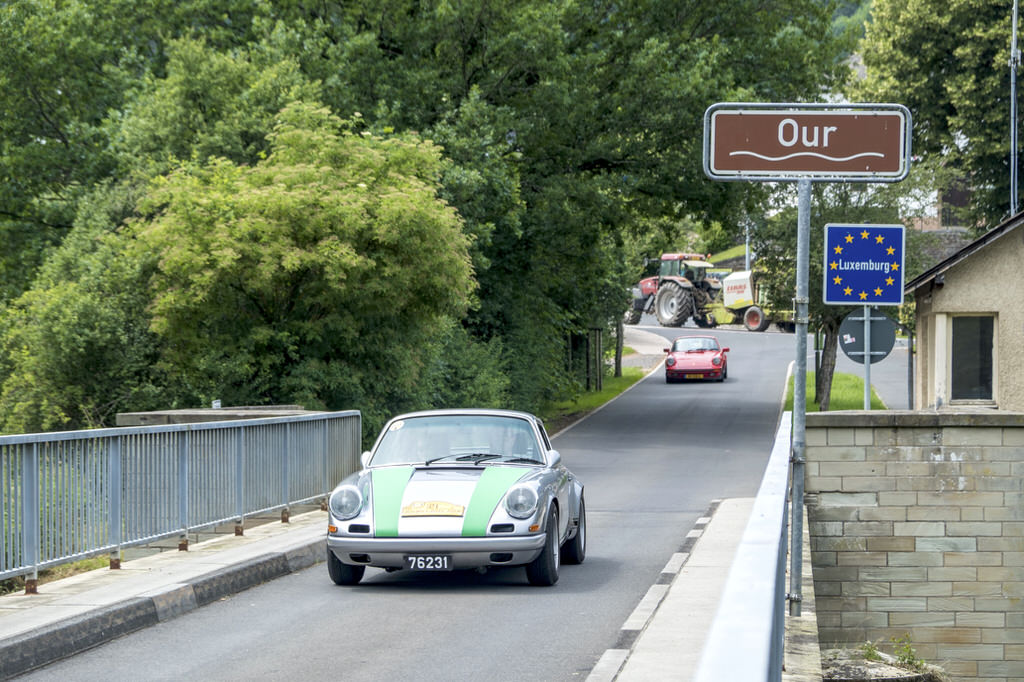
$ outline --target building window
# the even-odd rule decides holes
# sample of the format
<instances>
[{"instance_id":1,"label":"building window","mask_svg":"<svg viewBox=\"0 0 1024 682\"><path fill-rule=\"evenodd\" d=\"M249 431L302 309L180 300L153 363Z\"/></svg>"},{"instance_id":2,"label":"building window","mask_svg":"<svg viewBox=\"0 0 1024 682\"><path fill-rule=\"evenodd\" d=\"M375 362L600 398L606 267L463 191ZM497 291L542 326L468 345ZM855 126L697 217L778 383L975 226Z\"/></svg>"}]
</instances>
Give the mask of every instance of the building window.
<instances>
[{"instance_id":1,"label":"building window","mask_svg":"<svg viewBox=\"0 0 1024 682\"><path fill-rule=\"evenodd\" d=\"M993 340L994 318L990 316L958 316L952 318L951 379L951 400L993 400Z\"/></svg>"}]
</instances>

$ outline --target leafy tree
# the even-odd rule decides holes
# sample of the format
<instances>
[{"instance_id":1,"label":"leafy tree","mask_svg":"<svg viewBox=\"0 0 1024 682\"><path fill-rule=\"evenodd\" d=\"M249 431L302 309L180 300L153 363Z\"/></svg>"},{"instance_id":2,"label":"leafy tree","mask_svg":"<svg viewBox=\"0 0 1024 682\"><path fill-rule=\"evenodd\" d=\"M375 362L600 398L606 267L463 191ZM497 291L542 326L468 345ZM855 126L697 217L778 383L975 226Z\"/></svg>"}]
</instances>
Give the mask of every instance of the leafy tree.
<instances>
[{"instance_id":1,"label":"leafy tree","mask_svg":"<svg viewBox=\"0 0 1024 682\"><path fill-rule=\"evenodd\" d=\"M33 286L0 313L0 432L26 433L66 428L110 426L118 411L173 407L183 392L157 368L159 343L149 330L146 309L149 299L144 286L147 263L126 259L113 229L131 212L136 200L129 186L99 187L81 203L75 227L42 268Z\"/></svg>"},{"instance_id":2,"label":"leafy tree","mask_svg":"<svg viewBox=\"0 0 1024 682\"><path fill-rule=\"evenodd\" d=\"M982 230L1007 215L1009 203L1009 44L1012 31L1010 3L989 3L970 0L873 0L872 13L860 51L867 70L867 79L853 88L853 95L868 101L890 101L905 104L913 114L915 153L941 157L948 167L956 169L973 194L967 222Z\"/></svg>"},{"instance_id":3,"label":"leafy tree","mask_svg":"<svg viewBox=\"0 0 1024 682\"><path fill-rule=\"evenodd\" d=\"M268 159L248 168L220 160L188 165L157 182L141 208L149 217L132 228L136 258L158 262L151 280L153 330L161 339L165 366L179 374L206 400L219 397L227 402L296 402L311 408L359 408L371 422L414 403L419 382L439 349L435 339L464 314L473 287L467 241L456 212L437 198L442 162L437 148L408 134L389 138L351 132L324 109L308 104L287 106L272 136Z\"/></svg>"}]
</instances>

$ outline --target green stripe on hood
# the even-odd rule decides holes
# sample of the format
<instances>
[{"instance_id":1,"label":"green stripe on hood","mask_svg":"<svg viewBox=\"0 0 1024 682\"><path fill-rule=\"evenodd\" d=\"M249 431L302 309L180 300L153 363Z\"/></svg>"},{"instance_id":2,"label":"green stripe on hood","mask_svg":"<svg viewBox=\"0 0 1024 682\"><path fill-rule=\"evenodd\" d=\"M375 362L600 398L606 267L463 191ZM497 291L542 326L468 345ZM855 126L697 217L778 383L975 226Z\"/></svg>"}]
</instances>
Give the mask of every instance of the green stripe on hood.
<instances>
[{"instance_id":1,"label":"green stripe on hood","mask_svg":"<svg viewBox=\"0 0 1024 682\"><path fill-rule=\"evenodd\" d=\"M414 467L396 467L390 468L373 469L371 477L372 486L375 537L397 537L401 504L406 486L414 471Z\"/></svg>"},{"instance_id":2,"label":"green stripe on hood","mask_svg":"<svg viewBox=\"0 0 1024 682\"><path fill-rule=\"evenodd\" d=\"M481 477L474 490L465 515L462 532L462 536L485 536L487 529L487 525L496 507L510 487L531 470L517 467L486 467L482 473Z\"/></svg>"}]
</instances>

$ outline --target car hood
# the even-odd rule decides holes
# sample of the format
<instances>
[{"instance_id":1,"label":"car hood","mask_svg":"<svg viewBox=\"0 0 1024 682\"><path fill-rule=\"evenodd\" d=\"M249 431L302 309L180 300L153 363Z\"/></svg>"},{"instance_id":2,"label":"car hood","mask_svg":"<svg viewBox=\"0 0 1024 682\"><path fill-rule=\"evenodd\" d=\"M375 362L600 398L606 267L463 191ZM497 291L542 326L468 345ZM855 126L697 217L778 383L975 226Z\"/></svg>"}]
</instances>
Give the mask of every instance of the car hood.
<instances>
[{"instance_id":1,"label":"car hood","mask_svg":"<svg viewBox=\"0 0 1024 682\"><path fill-rule=\"evenodd\" d=\"M530 467L492 466L422 467L403 466L374 469L368 473L371 495L374 532L377 537L393 537L484 536L494 512L511 486L536 474L536 469Z\"/></svg>"},{"instance_id":2,"label":"car hood","mask_svg":"<svg viewBox=\"0 0 1024 682\"><path fill-rule=\"evenodd\" d=\"M671 369L702 368L706 368L711 366L712 360L718 353L715 351L701 351L697 352L684 352L671 354L677 360L675 366Z\"/></svg>"}]
</instances>

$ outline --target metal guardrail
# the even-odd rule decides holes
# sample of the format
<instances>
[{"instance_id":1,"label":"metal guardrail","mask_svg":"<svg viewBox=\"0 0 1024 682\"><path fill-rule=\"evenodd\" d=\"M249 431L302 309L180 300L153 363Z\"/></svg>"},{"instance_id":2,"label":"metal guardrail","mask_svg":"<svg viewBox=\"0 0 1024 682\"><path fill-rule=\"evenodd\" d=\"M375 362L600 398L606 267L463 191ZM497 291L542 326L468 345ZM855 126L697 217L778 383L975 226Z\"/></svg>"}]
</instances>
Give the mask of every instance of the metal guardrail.
<instances>
[{"instance_id":1,"label":"metal guardrail","mask_svg":"<svg viewBox=\"0 0 1024 682\"><path fill-rule=\"evenodd\" d=\"M719 682L723 680L769 681L774 682L781 680L783 664L786 599L786 570L790 464L792 428L792 414L784 411L777 431L771 455L747 524L727 579L719 606L709 633L695 678L696 682Z\"/></svg>"},{"instance_id":2,"label":"metal guardrail","mask_svg":"<svg viewBox=\"0 0 1024 682\"><path fill-rule=\"evenodd\" d=\"M358 410L308 415L187 424L0 436L0 578L25 575L35 579L40 569L110 552L112 557L121 549L232 521L241 524L245 517L325 497L344 476L358 469L361 444L361 416Z\"/></svg>"}]
</instances>

